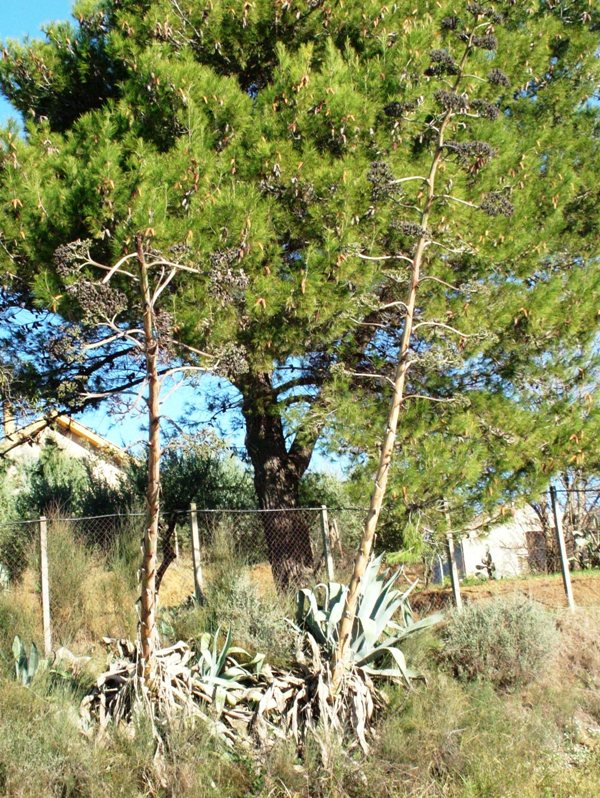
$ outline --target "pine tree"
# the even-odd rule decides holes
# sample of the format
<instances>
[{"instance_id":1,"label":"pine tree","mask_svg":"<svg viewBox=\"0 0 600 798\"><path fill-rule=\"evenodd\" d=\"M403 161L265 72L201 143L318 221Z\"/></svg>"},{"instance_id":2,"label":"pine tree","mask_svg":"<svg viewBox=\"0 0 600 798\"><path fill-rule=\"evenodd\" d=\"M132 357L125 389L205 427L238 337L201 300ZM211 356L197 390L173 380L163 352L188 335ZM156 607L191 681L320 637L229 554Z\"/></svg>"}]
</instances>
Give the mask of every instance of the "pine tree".
<instances>
[{"instance_id":1,"label":"pine tree","mask_svg":"<svg viewBox=\"0 0 600 798\"><path fill-rule=\"evenodd\" d=\"M1 259L13 297L78 318L53 259L59 244L92 237L97 260L108 263L129 250L137 234L162 253L174 247L203 273L177 280L163 299L185 343L219 362L218 372L238 390L260 506L292 507L317 439L328 431L335 416L363 425L377 373L385 387L404 321L408 267L421 241L424 255L407 376L407 394L444 399L468 392L472 417L478 418L477 404L513 407L550 361L580 345L595 323L593 258L598 254L597 108L589 102L597 88L597 13L586 3L501 2L486 4L416 3L238 2L202 4L188 0L110 0L77 4L77 24L50 27L46 42L7 46L0 68L1 87L27 120L25 141L11 129L3 133ZM433 151L442 146L425 239L421 216ZM291 560L310 566L308 535L299 541L281 527ZM451 117L441 146L436 122ZM463 62L467 29L473 35L467 61Z\"/></svg>"}]
</instances>

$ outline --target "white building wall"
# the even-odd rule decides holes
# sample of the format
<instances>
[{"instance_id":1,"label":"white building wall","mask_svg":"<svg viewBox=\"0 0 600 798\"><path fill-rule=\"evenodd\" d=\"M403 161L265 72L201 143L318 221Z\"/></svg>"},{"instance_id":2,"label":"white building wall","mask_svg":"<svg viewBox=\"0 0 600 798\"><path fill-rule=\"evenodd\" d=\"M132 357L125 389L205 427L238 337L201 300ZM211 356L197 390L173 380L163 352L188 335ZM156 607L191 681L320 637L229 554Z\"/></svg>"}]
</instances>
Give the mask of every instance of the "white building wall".
<instances>
[{"instance_id":1,"label":"white building wall","mask_svg":"<svg viewBox=\"0 0 600 798\"><path fill-rule=\"evenodd\" d=\"M510 517L505 522L497 523L485 530L472 530L461 541L464 576L472 576L482 573L476 566L481 564L489 551L496 568L496 578L516 576L528 570L528 549L527 532L539 529L539 520L533 508L527 506L513 511Z\"/></svg>"},{"instance_id":2,"label":"white building wall","mask_svg":"<svg viewBox=\"0 0 600 798\"><path fill-rule=\"evenodd\" d=\"M88 460L92 465L92 472L110 485L115 487L124 476L123 470L112 462L100 458L95 452L72 434L56 430L44 429L37 435L34 442L26 442L12 450L7 455L13 462L24 464L35 462L39 459L44 443L50 439L68 456L78 460Z\"/></svg>"},{"instance_id":3,"label":"white building wall","mask_svg":"<svg viewBox=\"0 0 600 798\"><path fill-rule=\"evenodd\" d=\"M466 532L461 538L455 536L455 553L458 570L461 578L472 576L487 576L486 570L477 568L483 561L489 551L496 569L495 574L496 578L504 578L517 576L529 570L528 532L540 530L540 521L532 507L526 505L517 509L512 509L506 520L492 523L488 526ZM440 583L444 577L449 576L449 568L445 557L441 557L433 564L433 580Z\"/></svg>"}]
</instances>

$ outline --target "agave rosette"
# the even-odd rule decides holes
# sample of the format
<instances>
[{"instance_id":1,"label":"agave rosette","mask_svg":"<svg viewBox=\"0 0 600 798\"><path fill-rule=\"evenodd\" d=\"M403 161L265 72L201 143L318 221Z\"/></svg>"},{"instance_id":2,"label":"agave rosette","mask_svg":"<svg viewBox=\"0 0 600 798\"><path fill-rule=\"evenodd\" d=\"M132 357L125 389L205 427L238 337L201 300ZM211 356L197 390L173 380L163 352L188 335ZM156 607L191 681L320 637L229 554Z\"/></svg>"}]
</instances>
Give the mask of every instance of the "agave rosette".
<instances>
[{"instance_id":1,"label":"agave rosette","mask_svg":"<svg viewBox=\"0 0 600 798\"><path fill-rule=\"evenodd\" d=\"M408 667L403 653L397 645L406 638L441 621L442 615L438 613L415 623L408 599L418 582L412 582L403 592L396 586L401 573L398 569L392 573L381 571L383 555L370 559L361 582L361 591L352 632L350 651L352 664L373 676L401 679L409 685L412 680L420 678L419 674ZM297 624L305 633L309 634L330 657L337 647L342 616L348 587L339 583L320 583L312 589L306 587L297 593Z\"/></svg>"}]
</instances>

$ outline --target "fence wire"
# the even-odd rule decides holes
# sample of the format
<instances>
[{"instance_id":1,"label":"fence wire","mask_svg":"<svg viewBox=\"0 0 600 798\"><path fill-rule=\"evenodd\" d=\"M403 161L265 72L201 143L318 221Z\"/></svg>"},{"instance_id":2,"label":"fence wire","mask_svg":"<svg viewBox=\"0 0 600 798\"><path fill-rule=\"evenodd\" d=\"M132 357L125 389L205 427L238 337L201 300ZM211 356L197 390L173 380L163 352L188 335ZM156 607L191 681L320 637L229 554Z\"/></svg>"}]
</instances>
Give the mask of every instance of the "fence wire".
<instances>
[{"instance_id":1,"label":"fence wire","mask_svg":"<svg viewBox=\"0 0 600 798\"><path fill-rule=\"evenodd\" d=\"M190 508L160 518L157 577L163 606L175 606L197 592L198 573L203 580L202 589L209 588L216 574L231 573L231 579L244 570L271 588L285 589L331 579L347 582L366 513L360 508L304 508L281 510L211 510ZM86 621L86 600L108 607L114 621L110 632L125 635L128 631L125 607L129 613L137 598L140 547L145 525L144 512L76 518L50 518L47 527L51 615L65 634L60 642L67 643ZM534 522L500 542L484 530L475 539L454 529L454 550L461 579L491 579L560 573L561 560L550 500L543 500L535 509ZM39 519L0 523L0 593L20 589L18 600L39 603L40 583ZM569 568L574 574L600 568L600 502L598 493L577 502L561 501L561 516ZM424 547L423 561L414 568L422 584L441 580L449 574L446 538L441 529ZM590 581L576 584L575 603L586 588L586 603L600 604L600 590ZM502 563L515 571L502 573ZM97 638L108 632L91 630Z\"/></svg>"},{"instance_id":2,"label":"fence wire","mask_svg":"<svg viewBox=\"0 0 600 798\"><path fill-rule=\"evenodd\" d=\"M321 507L282 510L184 510L161 517L159 525L158 565L157 578L161 598L165 592L170 605L197 593L193 538L193 528L197 530L199 569L203 575L202 589L209 588L215 574L229 567L232 580L245 569L277 589L294 589L298 584L345 578L353 553L364 513L357 509L324 511ZM50 577L50 610L53 626L60 631L53 643L67 645L82 634L81 630L95 614L89 602L102 605L111 617L110 635L124 635L128 632L125 608L132 609L137 598L141 542L144 534L145 513L85 517L53 517L47 519L47 558ZM15 590L17 600L36 604L35 616L41 632L40 593L40 519L0 524L0 592ZM88 629L88 636L102 637L108 630Z\"/></svg>"},{"instance_id":3,"label":"fence wire","mask_svg":"<svg viewBox=\"0 0 600 798\"><path fill-rule=\"evenodd\" d=\"M38 550L39 535L38 537L39 521L37 520L8 522L0 525L0 589L7 589L11 584L21 580L26 570L37 565L39 555Z\"/></svg>"}]
</instances>

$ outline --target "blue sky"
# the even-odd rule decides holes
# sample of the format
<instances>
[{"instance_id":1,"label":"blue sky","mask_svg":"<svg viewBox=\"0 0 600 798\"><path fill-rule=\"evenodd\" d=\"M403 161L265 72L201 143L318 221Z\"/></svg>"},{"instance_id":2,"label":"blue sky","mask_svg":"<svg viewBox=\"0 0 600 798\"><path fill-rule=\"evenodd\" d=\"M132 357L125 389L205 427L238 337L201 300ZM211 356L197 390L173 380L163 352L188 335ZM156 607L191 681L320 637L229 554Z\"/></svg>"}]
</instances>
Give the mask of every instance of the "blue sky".
<instances>
[{"instance_id":1,"label":"blue sky","mask_svg":"<svg viewBox=\"0 0 600 798\"><path fill-rule=\"evenodd\" d=\"M21 40L25 37L36 38L42 37L41 27L51 21L68 19L73 4L72 0L0 0L0 40L11 38ZM3 98L0 102L0 121L5 122L8 117L17 115Z\"/></svg>"}]
</instances>

